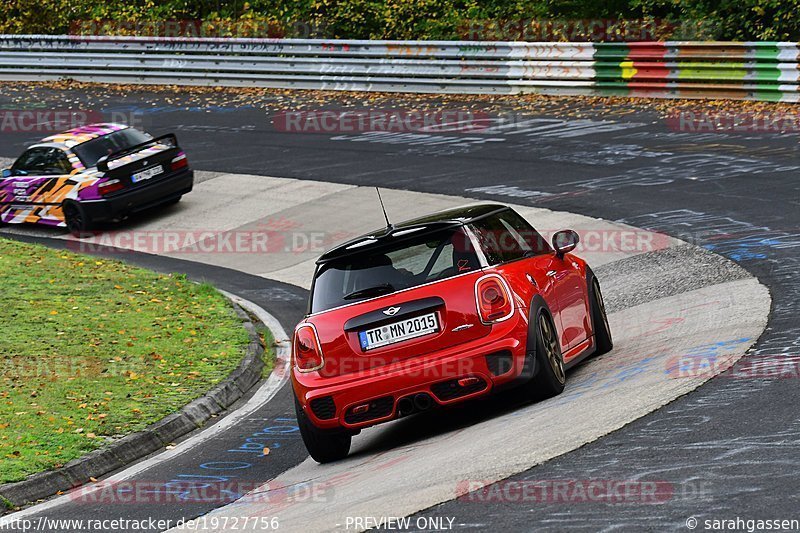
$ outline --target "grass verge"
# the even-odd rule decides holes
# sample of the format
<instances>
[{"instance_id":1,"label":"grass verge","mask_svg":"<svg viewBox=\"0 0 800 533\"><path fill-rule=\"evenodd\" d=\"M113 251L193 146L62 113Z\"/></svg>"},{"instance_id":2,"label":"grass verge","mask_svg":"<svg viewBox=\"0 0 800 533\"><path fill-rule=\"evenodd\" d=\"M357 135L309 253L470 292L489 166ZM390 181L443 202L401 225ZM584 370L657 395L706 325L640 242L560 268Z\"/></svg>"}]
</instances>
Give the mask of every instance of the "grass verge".
<instances>
[{"instance_id":1,"label":"grass verge","mask_svg":"<svg viewBox=\"0 0 800 533\"><path fill-rule=\"evenodd\" d=\"M175 411L226 377L240 361L249 336L227 300L210 285L194 284L181 275L161 275L116 261L90 257L0 238L0 319L3 325L0 335L0 483L18 481L37 471L57 467L130 432L137 431Z\"/></svg>"},{"instance_id":2,"label":"grass verge","mask_svg":"<svg viewBox=\"0 0 800 533\"><path fill-rule=\"evenodd\" d=\"M265 348L264 365L261 375L262 378L267 378L271 373L274 368L275 362L275 350L274 352L275 340L271 331L253 315L249 315L251 319L256 326L256 330Z\"/></svg>"}]
</instances>

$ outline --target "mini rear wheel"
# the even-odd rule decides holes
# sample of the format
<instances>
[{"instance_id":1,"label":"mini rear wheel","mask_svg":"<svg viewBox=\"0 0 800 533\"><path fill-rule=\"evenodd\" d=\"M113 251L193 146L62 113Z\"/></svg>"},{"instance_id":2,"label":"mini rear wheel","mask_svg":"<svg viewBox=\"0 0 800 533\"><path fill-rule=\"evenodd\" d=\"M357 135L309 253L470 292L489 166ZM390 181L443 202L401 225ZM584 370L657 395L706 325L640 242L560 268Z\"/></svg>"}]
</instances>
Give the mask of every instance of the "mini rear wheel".
<instances>
[{"instance_id":1,"label":"mini rear wheel","mask_svg":"<svg viewBox=\"0 0 800 533\"><path fill-rule=\"evenodd\" d=\"M311 457L316 461L320 463L327 463L336 461L347 457L350 449L352 439L352 435L344 431L328 431L322 430L313 425L295 397L295 408L298 424L303 441Z\"/></svg>"},{"instance_id":2,"label":"mini rear wheel","mask_svg":"<svg viewBox=\"0 0 800 533\"><path fill-rule=\"evenodd\" d=\"M566 379L563 357L555 328L550 318L545 312L541 312L538 317L535 354L536 360L537 373L528 385L532 395L536 399L545 399L558 395L564 390Z\"/></svg>"},{"instance_id":3,"label":"mini rear wheel","mask_svg":"<svg viewBox=\"0 0 800 533\"><path fill-rule=\"evenodd\" d=\"M594 330L596 349L594 355L601 355L610 351L613 347L613 343L605 307L601 291L597 279L592 279L592 290L590 296L591 300L590 303L591 307L592 323Z\"/></svg>"},{"instance_id":4,"label":"mini rear wheel","mask_svg":"<svg viewBox=\"0 0 800 533\"><path fill-rule=\"evenodd\" d=\"M91 220L86 214L82 207L77 202L68 202L63 205L63 212L67 228L73 236L80 238L88 236L92 226Z\"/></svg>"}]
</instances>

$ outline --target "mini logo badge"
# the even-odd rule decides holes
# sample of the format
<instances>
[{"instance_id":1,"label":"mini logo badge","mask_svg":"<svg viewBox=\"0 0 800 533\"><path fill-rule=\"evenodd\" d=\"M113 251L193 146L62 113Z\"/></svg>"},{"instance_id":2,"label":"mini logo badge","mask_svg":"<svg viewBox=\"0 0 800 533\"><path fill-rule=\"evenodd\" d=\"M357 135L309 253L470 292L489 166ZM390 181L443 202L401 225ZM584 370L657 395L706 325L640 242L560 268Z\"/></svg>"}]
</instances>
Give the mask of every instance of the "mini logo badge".
<instances>
[{"instance_id":1,"label":"mini logo badge","mask_svg":"<svg viewBox=\"0 0 800 533\"><path fill-rule=\"evenodd\" d=\"M400 311L400 307L391 307L383 311L384 314L389 316L393 316L399 312Z\"/></svg>"},{"instance_id":2,"label":"mini logo badge","mask_svg":"<svg viewBox=\"0 0 800 533\"><path fill-rule=\"evenodd\" d=\"M148 161L146 160L144 160L142 164L142 167L144 167L148 165Z\"/></svg>"}]
</instances>

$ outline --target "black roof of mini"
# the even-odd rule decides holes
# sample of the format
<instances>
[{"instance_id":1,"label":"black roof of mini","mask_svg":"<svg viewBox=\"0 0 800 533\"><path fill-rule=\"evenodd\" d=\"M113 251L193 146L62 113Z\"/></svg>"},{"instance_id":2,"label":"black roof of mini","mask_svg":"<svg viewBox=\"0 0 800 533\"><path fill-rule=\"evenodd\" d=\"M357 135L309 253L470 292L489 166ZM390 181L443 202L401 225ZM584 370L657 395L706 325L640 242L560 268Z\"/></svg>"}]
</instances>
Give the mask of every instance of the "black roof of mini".
<instances>
[{"instance_id":1,"label":"black roof of mini","mask_svg":"<svg viewBox=\"0 0 800 533\"><path fill-rule=\"evenodd\" d=\"M451 209L408 220L364 234L339 245L323 253L317 261L318 264L361 252L366 250L373 246L379 246L387 243L389 239L412 228L427 227L428 231L421 233L414 233L414 237L438 230L464 225L493 214L509 209L506 205L494 203L481 203ZM367 240L374 241L355 248L351 248L355 244Z\"/></svg>"}]
</instances>

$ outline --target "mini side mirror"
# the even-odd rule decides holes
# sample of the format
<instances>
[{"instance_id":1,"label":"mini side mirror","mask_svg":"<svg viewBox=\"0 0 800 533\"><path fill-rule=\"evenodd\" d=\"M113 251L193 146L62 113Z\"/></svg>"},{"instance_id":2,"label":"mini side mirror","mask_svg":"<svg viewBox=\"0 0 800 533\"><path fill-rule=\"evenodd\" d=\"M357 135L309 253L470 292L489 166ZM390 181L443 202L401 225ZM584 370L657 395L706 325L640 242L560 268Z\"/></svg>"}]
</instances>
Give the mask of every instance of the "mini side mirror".
<instances>
[{"instance_id":1,"label":"mini side mirror","mask_svg":"<svg viewBox=\"0 0 800 533\"><path fill-rule=\"evenodd\" d=\"M557 255L561 257L575 249L580 240L579 235L573 230L562 230L555 233L552 238L552 245Z\"/></svg>"},{"instance_id":2,"label":"mini side mirror","mask_svg":"<svg viewBox=\"0 0 800 533\"><path fill-rule=\"evenodd\" d=\"M2 178L8 178L12 176L12 173L10 169L3 169L2 172Z\"/></svg>"},{"instance_id":3,"label":"mini side mirror","mask_svg":"<svg viewBox=\"0 0 800 533\"><path fill-rule=\"evenodd\" d=\"M102 156L97 162L96 166L99 172L108 172L109 169L107 161L108 161L108 156Z\"/></svg>"}]
</instances>

